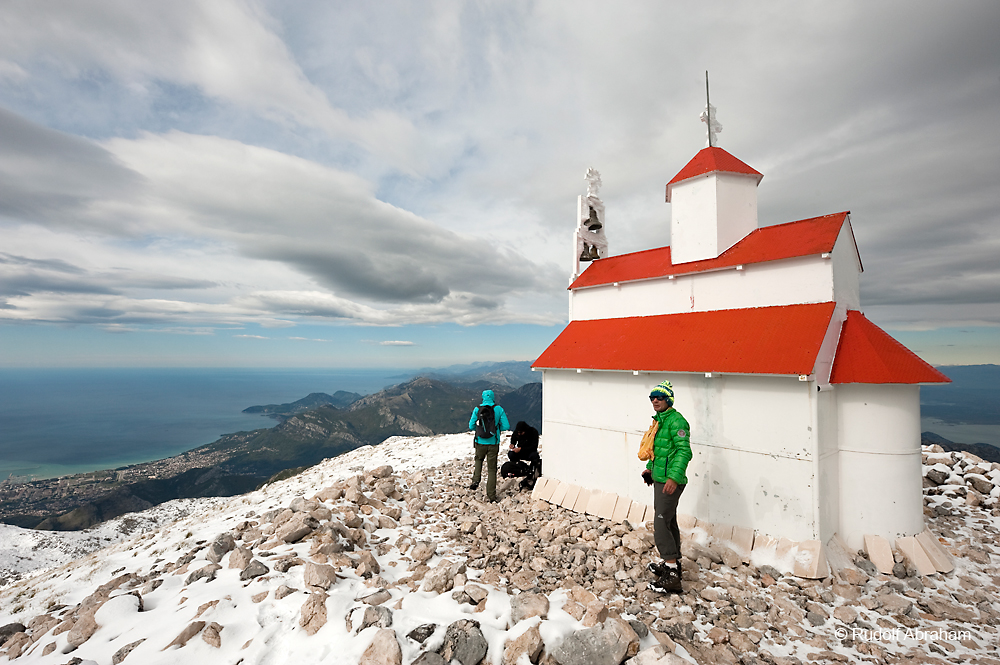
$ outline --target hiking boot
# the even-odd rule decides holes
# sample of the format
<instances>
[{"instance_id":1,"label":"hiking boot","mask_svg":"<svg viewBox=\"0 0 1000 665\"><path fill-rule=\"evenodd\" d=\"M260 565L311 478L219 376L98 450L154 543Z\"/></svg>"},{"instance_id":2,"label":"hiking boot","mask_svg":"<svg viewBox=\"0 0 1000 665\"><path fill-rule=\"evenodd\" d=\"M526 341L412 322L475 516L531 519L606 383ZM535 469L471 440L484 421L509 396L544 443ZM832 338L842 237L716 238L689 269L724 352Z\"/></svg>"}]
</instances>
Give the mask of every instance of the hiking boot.
<instances>
[{"instance_id":1,"label":"hiking boot","mask_svg":"<svg viewBox=\"0 0 1000 665\"><path fill-rule=\"evenodd\" d=\"M648 564L647 568L651 573L657 577L664 577L667 573L671 566L662 561L656 562L655 561ZM681 568L679 559L675 565L678 576L680 576Z\"/></svg>"},{"instance_id":2,"label":"hiking boot","mask_svg":"<svg viewBox=\"0 0 1000 665\"><path fill-rule=\"evenodd\" d=\"M478 488L479 484L478 482L474 482L470 484L469 489L473 491L474 491Z\"/></svg>"},{"instance_id":3,"label":"hiking boot","mask_svg":"<svg viewBox=\"0 0 1000 665\"><path fill-rule=\"evenodd\" d=\"M658 577L648 584L649 590L663 594L678 593L684 593L681 582L680 571L676 568L667 566L666 574Z\"/></svg>"}]
</instances>

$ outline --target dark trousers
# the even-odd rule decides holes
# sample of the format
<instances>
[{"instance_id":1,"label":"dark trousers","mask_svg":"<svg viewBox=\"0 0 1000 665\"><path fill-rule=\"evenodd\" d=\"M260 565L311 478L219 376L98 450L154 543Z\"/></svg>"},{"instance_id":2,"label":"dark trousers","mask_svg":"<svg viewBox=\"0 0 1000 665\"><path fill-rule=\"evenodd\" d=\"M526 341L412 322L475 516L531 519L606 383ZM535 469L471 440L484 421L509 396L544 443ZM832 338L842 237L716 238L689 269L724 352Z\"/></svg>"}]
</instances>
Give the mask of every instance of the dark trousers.
<instances>
[{"instance_id":1,"label":"dark trousers","mask_svg":"<svg viewBox=\"0 0 1000 665\"><path fill-rule=\"evenodd\" d=\"M673 494L668 494L663 491L664 484L654 482L654 541L662 560L679 560L681 555L680 548L680 533L676 515L678 501L686 485L678 485Z\"/></svg>"},{"instance_id":2,"label":"dark trousers","mask_svg":"<svg viewBox=\"0 0 1000 665\"><path fill-rule=\"evenodd\" d=\"M481 481L482 473L482 465L485 458L487 466L487 477L486 494L488 499L496 500L497 455L498 456L499 445L489 445L474 443L475 453L474 472L472 482L477 484Z\"/></svg>"}]
</instances>

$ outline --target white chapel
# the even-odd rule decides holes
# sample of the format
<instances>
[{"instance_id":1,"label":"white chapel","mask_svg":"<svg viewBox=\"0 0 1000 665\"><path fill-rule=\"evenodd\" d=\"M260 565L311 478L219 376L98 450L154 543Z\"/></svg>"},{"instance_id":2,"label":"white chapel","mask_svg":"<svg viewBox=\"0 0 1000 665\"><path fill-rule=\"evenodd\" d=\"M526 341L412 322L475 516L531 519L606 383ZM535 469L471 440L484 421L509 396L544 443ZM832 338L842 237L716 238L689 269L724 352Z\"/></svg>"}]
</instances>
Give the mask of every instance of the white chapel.
<instances>
[{"instance_id":1,"label":"white chapel","mask_svg":"<svg viewBox=\"0 0 1000 665\"><path fill-rule=\"evenodd\" d=\"M599 174L588 171L588 194L579 198L569 299L569 324L532 366L542 374L545 480L538 492L547 499L580 511L635 519L651 501L636 452L652 412L646 396L651 388L666 378L674 384L677 409L690 421L693 457L687 473L690 482L678 509L695 521L741 535L745 550L762 543L813 543L818 550L816 566L823 567L822 547L835 540L851 551L865 547L867 536L892 545L923 533L919 385L950 380L871 322L863 312L858 283L863 267L848 211L759 228L756 191L763 175L717 145L711 132L708 144L666 184L666 200L671 206L671 245L617 256L609 256L604 205L598 197Z\"/></svg>"}]
</instances>

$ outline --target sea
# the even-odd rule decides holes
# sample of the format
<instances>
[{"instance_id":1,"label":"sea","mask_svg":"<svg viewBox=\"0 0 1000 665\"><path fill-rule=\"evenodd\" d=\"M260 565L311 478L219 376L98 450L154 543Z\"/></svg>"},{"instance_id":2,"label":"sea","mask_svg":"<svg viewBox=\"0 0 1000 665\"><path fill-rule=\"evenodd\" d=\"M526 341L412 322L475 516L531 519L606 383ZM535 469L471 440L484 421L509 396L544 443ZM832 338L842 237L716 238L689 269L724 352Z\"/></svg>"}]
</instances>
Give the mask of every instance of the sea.
<instances>
[{"instance_id":1,"label":"sea","mask_svg":"<svg viewBox=\"0 0 1000 665\"><path fill-rule=\"evenodd\" d=\"M228 433L273 427L277 422L269 417L242 413L249 406L292 402L314 392L335 393L338 389L367 395L406 379L404 369L117 369L0 369L0 480L41 479L118 467L170 457L211 442Z\"/></svg>"},{"instance_id":2,"label":"sea","mask_svg":"<svg viewBox=\"0 0 1000 665\"><path fill-rule=\"evenodd\" d=\"M403 369L128 369L0 369L0 481L50 478L118 467L170 457L216 440L224 434L273 427L277 422L265 416L241 413L248 406L294 402L312 392L335 393L338 389L368 395L413 376ZM946 368L955 377L955 386L921 389L924 408L921 431L930 431L958 443L986 443L1000 447L1000 393L997 366L975 366L966 368Z\"/></svg>"}]
</instances>

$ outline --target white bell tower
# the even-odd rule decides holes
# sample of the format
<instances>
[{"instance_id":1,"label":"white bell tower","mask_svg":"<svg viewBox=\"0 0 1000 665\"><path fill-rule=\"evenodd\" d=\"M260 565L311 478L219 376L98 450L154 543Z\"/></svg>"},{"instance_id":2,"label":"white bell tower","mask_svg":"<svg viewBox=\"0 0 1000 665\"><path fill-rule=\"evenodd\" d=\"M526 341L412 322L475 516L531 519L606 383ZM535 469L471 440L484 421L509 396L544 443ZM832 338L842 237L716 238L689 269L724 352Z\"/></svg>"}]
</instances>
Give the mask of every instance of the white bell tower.
<instances>
[{"instance_id":1,"label":"white bell tower","mask_svg":"<svg viewBox=\"0 0 1000 665\"><path fill-rule=\"evenodd\" d=\"M597 195L602 184L600 172L590 167L584 176L588 184L586 196L578 196L577 224L574 234L573 270L570 279L571 284L582 272L581 263L587 263L600 258L605 258L608 254L608 245L605 233L605 208L603 202Z\"/></svg>"}]
</instances>

